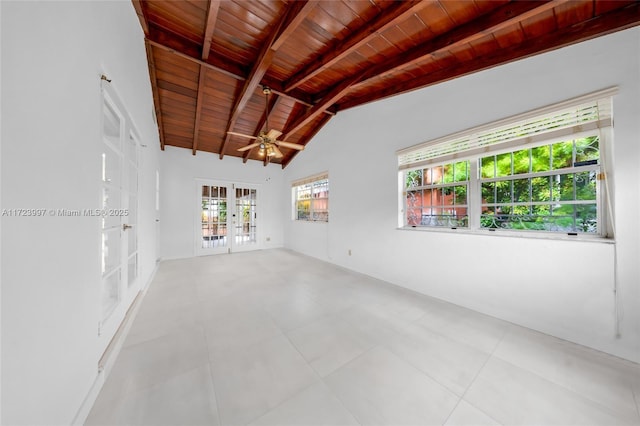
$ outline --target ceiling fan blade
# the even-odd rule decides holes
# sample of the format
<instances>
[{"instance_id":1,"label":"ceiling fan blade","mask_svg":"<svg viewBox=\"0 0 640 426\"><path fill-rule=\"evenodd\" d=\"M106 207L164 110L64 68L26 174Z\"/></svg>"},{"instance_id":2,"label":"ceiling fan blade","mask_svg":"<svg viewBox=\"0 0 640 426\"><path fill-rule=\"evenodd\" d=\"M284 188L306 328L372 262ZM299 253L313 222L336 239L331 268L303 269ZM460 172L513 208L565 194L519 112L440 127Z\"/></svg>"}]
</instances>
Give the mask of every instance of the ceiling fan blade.
<instances>
[{"instance_id":1,"label":"ceiling fan blade","mask_svg":"<svg viewBox=\"0 0 640 426\"><path fill-rule=\"evenodd\" d=\"M260 142L256 142L251 144L250 144L243 147L236 149L239 151L246 151L258 146L262 143Z\"/></svg>"},{"instance_id":2,"label":"ceiling fan blade","mask_svg":"<svg viewBox=\"0 0 640 426\"><path fill-rule=\"evenodd\" d=\"M284 156L283 154L278 147L274 144L272 146L275 153L275 157L278 158L283 158Z\"/></svg>"},{"instance_id":3,"label":"ceiling fan blade","mask_svg":"<svg viewBox=\"0 0 640 426\"><path fill-rule=\"evenodd\" d=\"M250 135L234 132L229 131L228 134L232 135L237 136L254 139L257 139L257 137Z\"/></svg>"},{"instance_id":4,"label":"ceiling fan blade","mask_svg":"<svg viewBox=\"0 0 640 426\"><path fill-rule=\"evenodd\" d=\"M276 140L275 143L276 144L283 147L293 149L300 150L304 150L304 145L293 143L288 142L284 141L280 141Z\"/></svg>"},{"instance_id":5,"label":"ceiling fan blade","mask_svg":"<svg viewBox=\"0 0 640 426\"><path fill-rule=\"evenodd\" d=\"M282 132L279 131L274 129L272 129L267 132L266 137L272 140L273 140L277 139L281 134L282 136Z\"/></svg>"}]
</instances>

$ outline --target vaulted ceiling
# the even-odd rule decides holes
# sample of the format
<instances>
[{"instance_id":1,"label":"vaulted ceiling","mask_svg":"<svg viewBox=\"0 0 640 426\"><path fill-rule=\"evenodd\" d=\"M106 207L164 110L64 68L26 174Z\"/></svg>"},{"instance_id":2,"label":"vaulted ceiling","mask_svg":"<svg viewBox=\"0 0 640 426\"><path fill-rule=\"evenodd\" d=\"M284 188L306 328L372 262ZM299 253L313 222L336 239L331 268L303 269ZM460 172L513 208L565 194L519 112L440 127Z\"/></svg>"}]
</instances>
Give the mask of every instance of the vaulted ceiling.
<instances>
[{"instance_id":1,"label":"vaulted ceiling","mask_svg":"<svg viewBox=\"0 0 640 426\"><path fill-rule=\"evenodd\" d=\"M162 150L167 145L190 149L195 156L200 151L216 153L220 159L229 156L287 166L299 151L280 145L281 156L268 157L258 147L238 151L257 140L235 135L228 132L257 136L267 127L283 132L278 139L303 146L336 114L346 109L631 27L640 24L640 1L563 0L551 1L451 0L394 1L386 0L268 0L262 1L240 0L132 0L145 34L149 69ZM272 90L267 98L263 93L264 85Z\"/></svg>"}]
</instances>

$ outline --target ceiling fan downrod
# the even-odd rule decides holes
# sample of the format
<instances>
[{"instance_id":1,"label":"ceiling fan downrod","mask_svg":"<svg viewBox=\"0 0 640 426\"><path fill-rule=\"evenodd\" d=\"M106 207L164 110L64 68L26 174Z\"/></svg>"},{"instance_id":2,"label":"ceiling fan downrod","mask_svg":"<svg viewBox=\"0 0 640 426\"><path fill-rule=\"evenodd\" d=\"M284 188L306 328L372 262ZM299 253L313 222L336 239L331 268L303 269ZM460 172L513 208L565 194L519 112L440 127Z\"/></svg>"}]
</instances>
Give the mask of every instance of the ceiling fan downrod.
<instances>
[{"instance_id":1,"label":"ceiling fan downrod","mask_svg":"<svg viewBox=\"0 0 640 426\"><path fill-rule=\"evenodd\" d=\"M269 116L269 112L268 97L271 93L271 89L267 86L263 84L263 92L265 95L265 132L264 130L265 135L268 133L269 129L269 121L268 123Z\"/></svg>"}]
</instances>

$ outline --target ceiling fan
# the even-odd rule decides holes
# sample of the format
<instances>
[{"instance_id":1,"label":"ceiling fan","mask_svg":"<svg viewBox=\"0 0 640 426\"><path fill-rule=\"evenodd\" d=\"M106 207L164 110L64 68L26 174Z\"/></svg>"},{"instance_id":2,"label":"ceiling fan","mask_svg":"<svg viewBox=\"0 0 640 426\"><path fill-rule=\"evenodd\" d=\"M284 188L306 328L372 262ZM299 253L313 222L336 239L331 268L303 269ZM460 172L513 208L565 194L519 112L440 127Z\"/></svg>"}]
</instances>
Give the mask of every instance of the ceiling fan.
<instances>
[{"instance_id":1,"label":"ceiling fan","mask_svg":"<svg viewBox=\"0 0 640 426\"><path fill-rule=\"evenodd\" d=\"M258 136L254 136L246 134L229 131L228 134L257 140L255 142L238 149L238 151L246 151L259 146L261 156L266 155L267 160L271 157L281 158L284 156L279 147L300 150L304 150L304 145L278 140L277 138L282 135L282 132L274 129L269 130L269 126L268 119L269 115L268 102L268 97L271 92L270 88L266 86L263 86L263 92L265 95L266 109L265 130L261 131Z\"/></svg>"}]
</instances>

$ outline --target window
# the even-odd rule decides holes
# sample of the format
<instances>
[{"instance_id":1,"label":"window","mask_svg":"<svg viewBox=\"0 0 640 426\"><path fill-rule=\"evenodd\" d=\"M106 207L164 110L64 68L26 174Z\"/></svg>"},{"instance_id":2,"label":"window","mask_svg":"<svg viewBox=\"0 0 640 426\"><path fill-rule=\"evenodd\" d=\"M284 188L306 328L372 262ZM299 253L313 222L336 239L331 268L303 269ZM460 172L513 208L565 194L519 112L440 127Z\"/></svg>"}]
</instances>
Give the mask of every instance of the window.
<instances>
[{"instance_id":1,"label":"window","mask_svg":"<svg viewBox=\"0 0 640 426\"><path fill-rule=\"evenodd\" d=\"M468 214L469 160L451 163L408 171L406 175L406 183L407 225L414 226L445 226L450 227L467 226Z\"/></svg>"},{"instance_id":2,"label":"window","mask_svg":"<svg viewBox=\"0 0 640 426\"><path fill-rule=\"evenodd\" d=\"M401 226L413 228L445 228L477 230L523 231L607 236L606 201L605 161L607 149L611 139L611 97L616 90L607 90L481 127L399 151L398 160L402 195L400 205Z\"/></svg>"},{"instance_id":3,"label":"window","mask_svg":"<svg viewBox=\"0 0 640 426\"><path fill-rule=\"evenodd\" d=\"M308 221L328 222L329 210L328 211L329 195L329 186L328 175L326 173L310 177L293 182L292 187L294 211L293 216L295 220Z\"/></svg>"}]
</instances>

